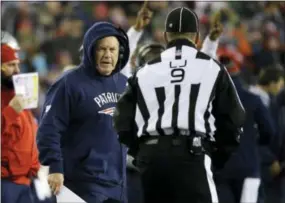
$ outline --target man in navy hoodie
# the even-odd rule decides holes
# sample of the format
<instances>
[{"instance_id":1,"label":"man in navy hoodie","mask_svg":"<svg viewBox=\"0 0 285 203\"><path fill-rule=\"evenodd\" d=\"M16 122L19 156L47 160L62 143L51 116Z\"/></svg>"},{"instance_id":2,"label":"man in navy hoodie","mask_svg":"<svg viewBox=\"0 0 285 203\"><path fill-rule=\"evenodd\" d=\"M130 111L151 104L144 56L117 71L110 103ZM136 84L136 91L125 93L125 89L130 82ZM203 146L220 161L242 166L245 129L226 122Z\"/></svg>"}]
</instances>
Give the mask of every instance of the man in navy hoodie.
<instances>
[{"instance_id":1,"label":"man in navy hoodie","mask_svg":"<svg viewBox=\"0 0 285 203\"><path fill-rule=\"evenodd\" d=\"M219 58L220 62L225 65L230 74L239 96L247 114L244 126L244 134L241 138L239 147L235 154L230 158L223 168L216 173L216 181L219 198L220 203L237 203L241 202L241 196L244 180L247 178L256 178L260 179L260 158L258 152L258 145L269 148L269 144L275 135L275 130L270 113L263 104L260 98L247 90L245 88L239 75L239 69L232 59L230 55L222 54ZM255 194L257 199L258 195L259 194Z\"/></svg>"},{"instance_id":2,"label":"man in navy hoodie","mask_svg":"<svg viewBox=\"0 0 285 203\"><path fill-rule=\"evenodd\" d=\"M127 35L124 31L107 22L100 22L94 24L87 32L84 37L83 46L83 59L79 67L67 72L53 84L48 93L38 132L37 139L40 156L39 157L42 165L48 165L50 168L50 174L48 177L49 184L54 194L57 194L63 184L73 191L88 203L97 203L126 202L126 196L125 192L126 182L126 148L118 142L117 135L113 128L112 119L113 111L120 95L124 90L126 86L127 78L119 72L125 66L129 58L129 44Z\"/></svg>"}]
</instances>

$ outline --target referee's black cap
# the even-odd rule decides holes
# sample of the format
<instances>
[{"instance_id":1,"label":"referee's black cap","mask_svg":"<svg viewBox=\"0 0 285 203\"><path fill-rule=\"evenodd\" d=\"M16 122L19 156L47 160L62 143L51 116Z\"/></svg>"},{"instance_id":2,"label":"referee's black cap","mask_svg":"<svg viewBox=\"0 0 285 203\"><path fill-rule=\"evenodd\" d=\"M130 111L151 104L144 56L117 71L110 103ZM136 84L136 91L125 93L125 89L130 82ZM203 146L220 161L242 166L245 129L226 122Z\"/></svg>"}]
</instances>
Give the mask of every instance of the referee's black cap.
<instances>
[{"instance_id":1,"label":"referee's black cap","mask_svg":"<svg viewBox=\"0 0 285 203\"><path fill-rule=\"evenodd\" d=\"M178 32L182 33L189 32L199 32L199 23L198 18L195 12L185 7L174 8L168 15L165 24L165 31L168 32Z\"/></svg>"}]
</instances>

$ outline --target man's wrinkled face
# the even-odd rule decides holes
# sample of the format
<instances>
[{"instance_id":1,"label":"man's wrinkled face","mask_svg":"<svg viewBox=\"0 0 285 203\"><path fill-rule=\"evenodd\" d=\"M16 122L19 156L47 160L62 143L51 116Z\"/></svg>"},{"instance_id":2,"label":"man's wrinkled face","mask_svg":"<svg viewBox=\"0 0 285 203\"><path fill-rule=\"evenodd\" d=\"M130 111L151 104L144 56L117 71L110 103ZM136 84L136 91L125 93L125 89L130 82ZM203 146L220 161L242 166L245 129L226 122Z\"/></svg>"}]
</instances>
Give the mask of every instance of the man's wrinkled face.
<instances>
[{"instance_id":1,"label":"man's wrinkled face","mask_svg":"<svg viewBox=\"0 0 285 203\"><path fill-rule=\"evenodd\" d=\"M111 37L106 37L99 40L96 47L95 56L97 68L98 72L103 75L109 75L112 73L116 66L118 61L119 51L119 42L117 38L113 36L109 36Z\"/></svg>"}]
</instances>

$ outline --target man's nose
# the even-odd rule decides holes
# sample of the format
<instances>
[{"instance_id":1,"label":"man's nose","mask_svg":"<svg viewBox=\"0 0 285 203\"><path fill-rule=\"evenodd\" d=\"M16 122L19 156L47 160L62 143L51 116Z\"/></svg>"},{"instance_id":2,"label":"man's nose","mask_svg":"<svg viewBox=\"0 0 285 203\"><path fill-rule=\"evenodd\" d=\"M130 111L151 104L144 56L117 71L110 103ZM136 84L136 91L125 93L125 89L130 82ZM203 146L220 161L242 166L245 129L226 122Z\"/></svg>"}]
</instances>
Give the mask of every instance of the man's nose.
<instances>
[{"instance_id":1,"label":"man's nose","mask_svg":"<svg viewBox=\"0 0 285 203\"><path fill-rule=\"evenodd\" d=\"M106 51L104 55L105 58L107 58L111 57L111 51L110 50L106 50Z\"/></svg>"},{"instance_id":2,"label":"man's nose","mask_svg":"<svg viewBox=\"0 0 285 203\"><path fill-rule=\"evenodd\" d=\"M19 65L15 65L15 73L18 73L16 74L20 73L20 66Z\"/></svg>"}]
</instances>

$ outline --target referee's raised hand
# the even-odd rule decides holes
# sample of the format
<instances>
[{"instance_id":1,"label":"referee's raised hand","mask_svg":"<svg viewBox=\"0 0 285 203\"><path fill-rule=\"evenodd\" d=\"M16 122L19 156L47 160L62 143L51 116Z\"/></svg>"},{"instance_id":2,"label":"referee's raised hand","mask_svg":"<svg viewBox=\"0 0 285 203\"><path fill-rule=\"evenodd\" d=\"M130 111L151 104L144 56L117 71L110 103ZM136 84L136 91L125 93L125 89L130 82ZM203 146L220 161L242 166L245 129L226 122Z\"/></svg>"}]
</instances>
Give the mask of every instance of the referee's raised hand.
<instances>
[{"instance_id":1,"label":"referee's raised hand","mask_svg":"<svg viewBox=\"0 0 285 203\"><path fill-rule=\"evenodd\" d=\"M138 13L135 26L134 25L135 30L140 31L144 29L147 25L149 25L150 22L153 15L153 13L148 7L148 3L149 3L148 1L144 1L144 3L142 7Z\"/></svg>"},{"instance_id":2,"label":"referee's raised hand","mask_svg":"<svg viewBox=\"0 0 285 203\"><path fill-rule=\"evenodd\" d=\"M223 31L223 26L220 19L221 15L221 12L220 11L216 13L213 18L211 22L210 29L210 34L209 36L210 40L214 41L218 39L218 37L220 37Z\"/></svg>"}]
</instances>

